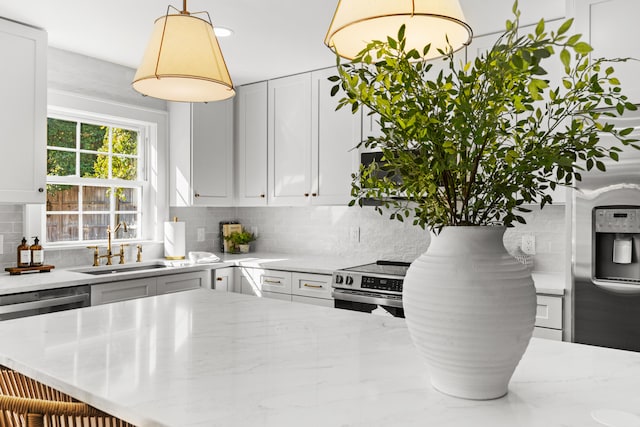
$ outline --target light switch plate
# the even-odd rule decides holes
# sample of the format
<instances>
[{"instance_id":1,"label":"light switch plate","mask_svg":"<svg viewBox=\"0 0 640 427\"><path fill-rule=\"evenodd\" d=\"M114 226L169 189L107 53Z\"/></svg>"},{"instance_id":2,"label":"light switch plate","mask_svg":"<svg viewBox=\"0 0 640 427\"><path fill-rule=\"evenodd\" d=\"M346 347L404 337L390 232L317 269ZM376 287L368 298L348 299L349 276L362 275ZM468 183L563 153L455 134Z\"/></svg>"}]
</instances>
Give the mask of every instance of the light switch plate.
<instances>
[{"instance_id":1,"label":"light switch plate","mask_svg":"<svg viewBox=\"0 0 640 427\"><path fill-rule=\"evenodd\" d=\"M4 254L4 236L2 235L0 235L0 254Z\"/></svg>"},{"instance_id":2,"label":"light switch plate","mask_svg":"<svg viewBox=\"0 0 640 427\"><path fill-rule=\"evenodd\" d=\"M198 242L202 242L205 241L205 228L201 227L197 229L197 240Z\"/></svg>"}]
</instances>

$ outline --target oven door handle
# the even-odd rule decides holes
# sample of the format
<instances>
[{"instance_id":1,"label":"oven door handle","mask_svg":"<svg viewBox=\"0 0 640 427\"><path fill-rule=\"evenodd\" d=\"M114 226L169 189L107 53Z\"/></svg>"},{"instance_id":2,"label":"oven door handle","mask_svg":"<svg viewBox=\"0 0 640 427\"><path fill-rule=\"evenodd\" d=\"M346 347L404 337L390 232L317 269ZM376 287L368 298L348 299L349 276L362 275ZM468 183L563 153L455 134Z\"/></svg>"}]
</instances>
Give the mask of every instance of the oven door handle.
<instances>
[{"instance_id":1,"label":"oven door handle","mask_svg":"<svg viewBox=\"0 0 640 427\"><path fill-rule=\"evenodd\" d=\"M348 292L341 291L335 288L332 293L332 297L337 300L341 300L355 302L380 305L399 308L403 307L401 300L392 300L363 295L357 295L356 293Z\"/></svg>"},{"instance_id":2,"label":"oven door handle","mask_svg":"<svg viewBox=\"0 0 640 427\"><path fill-rule=\"evenodd\" d=\"M0 314L12 314L24 311L58 306L80 302L84 302L89 300L91 294L85 293L81 294L56 298L52 298L29 302L12 304L0 306Z\"/></svg>"},{"instance_id":3,"label":"oven door handle","mask_svg":"<svg viewBox=\"0 0 640 427\"><path fill-rule=\"evenodd\" d=\"M598 287L611 292L619 294L634 295L640 294L640 285L636 284L617 283L613 283L597 281L593 281L593 284Z\"/></svg>"}]
</instances>

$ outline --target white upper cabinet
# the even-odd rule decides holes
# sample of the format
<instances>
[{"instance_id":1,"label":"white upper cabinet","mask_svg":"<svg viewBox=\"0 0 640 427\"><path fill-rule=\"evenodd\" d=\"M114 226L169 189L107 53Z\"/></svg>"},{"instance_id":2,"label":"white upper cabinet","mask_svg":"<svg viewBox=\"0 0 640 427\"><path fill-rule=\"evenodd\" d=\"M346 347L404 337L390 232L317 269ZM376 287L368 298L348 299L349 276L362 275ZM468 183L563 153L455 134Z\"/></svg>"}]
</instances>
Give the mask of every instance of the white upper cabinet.
<instances>
[{"instance_id":1,"label":"white upper cabinet","mask_svg":"<svg viewBox=\"0 0 640 427\"><path fill-rule=\"evenodd\" d=\"M0 18L0 50L3 56L3 65L0 69L0 128L2 132L1 150L4 159L0 168L0 203L44 203L46 182L46 131L47 122L46 97L46 58L47 32Z\"/></svg>"},{"instance_id":2,"label":"white upper cabinet","mask_svg":"<svg viewBox=\"0 0 640 427\"><path fill-rule=\"evenodd\" d=\"M170 206L233 206L233 99L203 104L194 104L169 102L170 126Z\"/></svg>"},{"instance_id":3,"label":"white upper cabinet","mask_svg":"<svg viewBox=\"0 0 640 427\"><path fill-rule=\"evenodd\" d=\"M236 98L236 122L237 154L236 161L237 205L242 206L263 206L267 204L267 106L267 81L238 87Z\"/></svg>"},{"instance_id":4,"label":"white upper cabinet","mask_svg":"<svg viewBox=\"0 0 640 427\"><path fill-rule=\"evenodd\" d=\"M622 58L627 57L640 58L640 51L637 46L640 39L640 27L637 22L640 15L640 2L636 0L568 0L567 9L569 15L575 18L575 32L583 34L583 39L591 44L594 49L591 53L591 58ZM615 75L620 79L623 91L632 103L640 103L640 82L637 77L640 73L640 61L632 60L625 63L614 63Z\"/></svg>"},{"instance_id":5,"label":"white upper cabinet","mask_svg":"<svg viewBox=\"0 0 640 427\"><path fill-rule=\"evenodd\" d=\"M351 173L356 170L358 159L354 148L360 139L361 131L360 115L353 115L348 108L335 111L339 96L331 97L330 92L333 84L326 79L337 72L333 68L269 81L268 106L268 169L269 205L328 205L349 203Z\"/></svg>"},{"instance_id":6,"label":"white upper cabinet","mask_svg":"<svg viewBox=\"0 0 640 427\"><path fill-rule=\"evenodd\" d=\"M342 91L331 97L331 88L336 84L328 80L329 76L337 75L337 70L333 68L313 72L311 76L313 85L312 92L312 164L311 168L312 180L311 204L332 205L349 204L351 188L351 174L358 170L359 160L357 146L361 138L361 114L352 114L351 109L346 107L339 110L335 110L339 100L342 96Z\"/></svg>"},{"instance_id":7,"label":"white upper cabinet","mask_svg":"<svg viewBox=\"0 0 640 427\"><path fill-rule=\"evenodd\" d=\"M268 122L269 126L268 139L268 171L269 203L276 205L296 205L307 204L311 193L311 142L312 138L311 121L311 77L310 73L306 73L268 81Z\"/></svg>"}]
</instances>

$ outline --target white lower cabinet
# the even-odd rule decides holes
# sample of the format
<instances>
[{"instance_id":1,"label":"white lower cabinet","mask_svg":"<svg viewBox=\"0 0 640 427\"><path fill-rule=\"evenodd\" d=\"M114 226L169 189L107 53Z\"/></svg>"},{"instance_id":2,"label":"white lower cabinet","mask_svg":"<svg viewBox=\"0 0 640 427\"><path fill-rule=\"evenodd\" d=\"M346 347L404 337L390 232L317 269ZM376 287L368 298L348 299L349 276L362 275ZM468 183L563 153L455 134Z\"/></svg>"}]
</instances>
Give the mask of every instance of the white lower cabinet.
<instances>
[{"instance_id":1,"label":"white lower cabinet","mask_svg":"<svg viewBox=\"0 0 640 427\"><path fill-rule=\"evenodd\" d=\"M209 270L200 271L171 275L157 277L157 281L156 285L157 295L179 292L194 289L202 288L211 289L211 275Z\"/></svg>"},{"instance_id":2,"label":"white lower cabinet","mask_svg":"<svg viewBox=\"0 0 640 427\"><path fill-rule=\"evenodd\" d=\"M140 298L156 295L156 277L149 277L151 278L136 279L120 281L94 285L91 286L91 306Z\"/></svg>"},{"instance_id":3,"label":"white lower cabinet","mask_svg":"<svg viewBox=\"0 0 640 427\"><path fill-rule=\"evenodd\" d=\"M533 334L534 337L550 339L562 341L563 315L563 296L541 295L537 296L537 302L535 326Z\"/></svg>"},{"instance_id":4,"label":"white lower cabinet","mask_svg":"<svg viewBox=\"0 0 640 427\"><path fill-rule=\"evenodd\" d=\"M330 307L334 306L333 299L331 295L331 275L274 270L244 267L238 267L238 272L236 292L255 296Z\"/></svg>"},{"instance_id":5,"label":"white lower cabinet","mask_svg":"<svg viewBox=\"0 0 640 427\"><path fill-rule=\"evenodd\" d=\"M281 293L264 291L263 293L262 291L262 297L265 298L274 299L282 301L286 301L291 302L292 300L292 295L290 294L285 294Z\"/></svg>"},{"instance_id":6,"label":"white lower cabinet","mask_svg":"<svg viewBox=\"0 0 640 427\"><path fill-rule=\"evenodd\" d=\"M332 299L331 294L331 288L332 276L328 275L307 273L296 273L292 273L292 294L299 296L326 299Z\"/></svg>"},{"instance_id":7,"label":"white lower cabinet","mask_svg":"<svg viewBox=\"0 0 640 427\"><path fill-rule=\"evenodd\" d=\"M136 279L115 281L91 286L91 304L92 306L164 294L184 291L201 287L207 288L211 288L211 276L208 270Z\"/></svg>"},{"instance_id":8,"label":"white lower cabinet","mask_svg":"<svg viewBox=\"0 0 640 427\"><path fill-rule=\"evenodd\" d=\"M224 267L226 268L215 269L212 274L214 278L212 286L213 289L222 291L231 292L235 291L235 279L236 267Z\"/></svg>"},{"instance_id":9,"label":"white lower cabinet","mask_svg":"<svg viewBox=\"0 0 640 427\"><path fill-rule=\"evenodd\" d=\"M291 295L291 302L301 303L320 306L329 307L334 308L334 301L331 297L331 299L318 298L295 295Z\"/></svg>"}]
</instances>

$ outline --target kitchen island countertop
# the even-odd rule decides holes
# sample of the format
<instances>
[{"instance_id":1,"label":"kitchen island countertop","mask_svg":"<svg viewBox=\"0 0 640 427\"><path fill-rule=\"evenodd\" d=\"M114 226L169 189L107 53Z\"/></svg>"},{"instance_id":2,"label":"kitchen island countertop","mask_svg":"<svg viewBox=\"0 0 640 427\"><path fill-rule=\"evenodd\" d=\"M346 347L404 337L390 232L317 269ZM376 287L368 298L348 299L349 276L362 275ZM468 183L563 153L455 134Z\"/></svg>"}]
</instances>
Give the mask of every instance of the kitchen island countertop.
<instances>
[{"instance_id":1,"label":"kitchen island countertop","mask_svg":"<svg viewBox=\"0 0 640 427\"><path fill-rule=\"evenodd\" d=\"M506 397L490 401L463 400L440 394L429 385L427 369L412 345L403 319L377 316L203 289L0 322L0 364L6 365L114 415L140 426L279 426L467 426L583 426L600 426L592 416L593 411L610 410L640 416L640 354L533 338L512 380Z\"/></svg>"}]
</instances>

